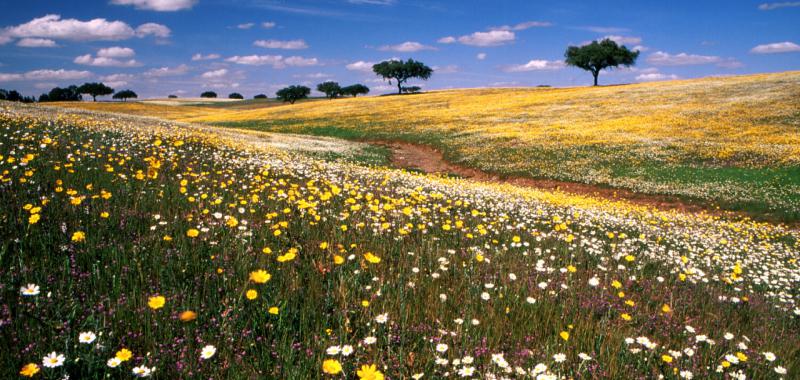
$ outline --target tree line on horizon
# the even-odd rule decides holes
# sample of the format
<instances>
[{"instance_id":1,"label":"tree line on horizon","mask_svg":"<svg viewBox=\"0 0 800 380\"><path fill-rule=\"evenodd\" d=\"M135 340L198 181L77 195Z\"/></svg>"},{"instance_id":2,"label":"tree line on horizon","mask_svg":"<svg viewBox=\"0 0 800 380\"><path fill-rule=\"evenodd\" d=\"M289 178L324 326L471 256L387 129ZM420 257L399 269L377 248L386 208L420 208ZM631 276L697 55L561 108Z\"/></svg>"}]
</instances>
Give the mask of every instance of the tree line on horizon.
<instances>
[{"instance_id":1,"label":"tree line on horizon","mask_svg":"<svg viewBox=\"0 0 800 380\"><path fill-rule=\"evenodd\" d=\"M613 40L607 38L600 41L596 41L580 46L569 46L564 53L566 65L576 67L590 72L593 77L593 86L598 86L598 77L602 70L621 66L628 67L633 66L639 55L639 50L629 50L625 45L619 45ZM394 81L398 90L397 95L418 93L422 89L418 86L404 86L409 79L418 78L427 81L435 71L423 63L412 59L402 60L392 59L372 65L372 71L390 84ZM112 99L126 100L139 98L137 94L129 89L117 91L103 83L91 82L80 86L72 85L64 88L56 87L46 94L40 94L38 102L67 101L81 101L84 94L90 95L95 102L98 96L113 95ZM342 87L336 81L327 81L317 85L316 89L331 100L344 96L356 96L369 93L370 89L361 83ZM298 100L307 98L312 91L309 87L301 85L292 85L276 91L276 99L293 104ZM36 98L23 96L17 91L0 89L0 100L27 102L35 102ZM205 91L199 96L203 98L217 98L217 93L213 91ZM234 92L228 95L228 99L245 99L240 93ZM257 94L252 99L267 99L266 94ZM175 94L168 98L178 98Z\"/></svg>"}]
</instances>

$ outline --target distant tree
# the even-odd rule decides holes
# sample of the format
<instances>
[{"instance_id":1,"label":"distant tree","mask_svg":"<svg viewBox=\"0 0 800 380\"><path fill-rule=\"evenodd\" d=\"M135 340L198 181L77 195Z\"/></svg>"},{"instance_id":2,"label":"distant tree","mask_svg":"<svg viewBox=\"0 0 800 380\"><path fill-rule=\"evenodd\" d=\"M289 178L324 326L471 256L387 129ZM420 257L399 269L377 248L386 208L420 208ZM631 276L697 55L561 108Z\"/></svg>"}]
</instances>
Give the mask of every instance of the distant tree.
<instances>
[{"instance_id":1,"label":"distant tree","mask_svg":"<svg viewBox=\"0 0 800 380\"><path fill-rule=\"evenodd\" d=\"M129 89L125 89L127 90L123 90L119 91L112 96L113 99L121 99L125 101L130 98L138 98L138 95L133 91Z\"/></svg>"},{"instance_id":2,"label":"distant tree","mask_svg":"<svg viewBox=\"0 0 800 380\"><path fill-rule=\"evenodd\" d=\"M42 103L43 102L50 102L48 94L44 94L44 93L40 95L38 99L38 102Z\"/></svg>"},{"instance_id":3,"label":"distant tree","mask_svg":"<svg viewBox=\"0 0 800 380\"><path fill-rule=\"evenodd\" d=\"M229 99L244 99L244 98L241 94L234 92L235 93L230 93L228 96Z\"/></svg>"},{"instance_id":4,"label":"distant tree","mask_svg":"<svg viewBox=\"0 0 800 380\"><path fill-rule=\"evenodd\" d=\"M7 100L7 95L8 91L4 89L0 89L0 100Z\"/></svg>"},{"instance_id":5,"label":"distant tree","mask_svg":"<svg viewBox=\"0 0 800 380\"><path fill-rule=\"evenodd\" d=\"M311 91L311 89L305 86L294 85L278 90L276 93L277 98L285 102L289 102L290 104L294 104L298 100L302 99L307 98Z\"/></svg>"},{"instance_id":6,"label":"distant tree","mask_svg":"<svg viewBox=\"0 0 800 380\"><path fill-rule=\"evenodd\" d=\"M169 99L175 99L179 97L176 95L171 94L169 95L168 96Z\"/></svg>"},{"instance_id":7,"label":"distant tree","mask_svg":"<svg viewBox=\"0 0 800 380\"><path fill-rule=\"evenodd\" d=\"M78 88L79 94L90 94L95 102L97 96L102 96L109 95L114 93L114 89L109 87L102 83L93 82L91 83L85 83Z\"/></svg>"},{"instance_id":8,"label":"distant tree","mask_svg":"<svg viewBox=\"0 0 800 380\"><path fill-rule=\"evenodd\" d=\"M639 51L632 51L623 45L620 46L615 42L607 38L599 42L595 41L589 44L581 46L569 46L565 52L565 63L591 72L594 79L594 86L598 86L598 78L600 71L606 68L614 68L621 65L628 67L635 64Z\"/></svg>"},{"instance_id":9,"label":"distant tree","mask_svg":"<svg viewBox=\"0 0 800 380\"><path fill-rule=\"evenodd\" d=\"M47 94L46 101L54 102L59 101L81 101L82 97L78 87L74 85L64 88L56 87L50 90L51 91Z\"/></svg>"},{"instance_id":10,"label":"distant tree","mask_svg":"<svg viewBox=\"0 0 800 380\"><path fill-rule=\"evenodd\" d=\"M32 103L36 102L36 98L32 96L24 96L21 101L24 103Z\"/></svg>"},{"instance_id":11,"label":"distant tree","mask_svg":"<svg viewBox=\"0 0 800 380\"><path fill-rule=\"evenodd\" d=\"M425 80L429 79L433 73L433 69L420 62L409 59L407 61L397 60L390 60L381 62L377 64L373 65L373 71L391 84L392 79L396 81L398 89L398 94L402 94L402 86L409 78L419 78Z\"/></svg>"},{"instance_id":12,"label":"distant tree","mask_svg":"<svg viewBox=\"0 0 800 380\"><path fill-rule=\"evenodd\" d=\"M216 98L217 96L217 94L215 92L211 91L206 91L201 94L200 97L205 98Z\"/></svg>"},{"instance_id":13,"label":"distant tree","mask_svg":"<svg viewBox=\"0 0 800 380\"><path fill-rule=\"evenodd\" d=\"M341 91L343 95L349 95L355 97L360 94L366 94L370 91L368 87L362 84L356 84L348 86L342 88Z\"/></svg>"},{"instance_id":14,"label":"distant tree","mask_svg":"<svg viewBox=\"0 0 800 380\"><path fill-rule=\"evenodd\" d=\"M330 81L326 81L317 85L317 91L325 93L328 98L332 100L340 95L343 90L337 82Z\"/></svg>"},{"instance_id":15,"label":"distant tree","mask_svg":"<svg viewBox=\"0 0 800 380\"><path fill-rule=\"evenodd\" d=\"M15 90L11 90L7 92L5 100L17 102L19 102L23 100L23 96L17 91Z\"/></svg>"},{"instance_id":16,"label":"distant tree","mask_svg":"<svg viewBox=\"0 0 800 380\"><path fill-rule=\"evenodd\" d=\"M253 99L267 99L267 95L263 94L258 94L253 97Z\"/></svg>"},{"instance_id":17,"label":"distant tree","mask_svg":"<svg viewBox=\"0 0 800 380\"><path fill-rule=\"evenodd\" d=\"M408 87L402 87L401 91L404 93L411 93L411 94L420 92L421 91L421 87L417 86L412 86Z\"/></svg>"}]
</instances>

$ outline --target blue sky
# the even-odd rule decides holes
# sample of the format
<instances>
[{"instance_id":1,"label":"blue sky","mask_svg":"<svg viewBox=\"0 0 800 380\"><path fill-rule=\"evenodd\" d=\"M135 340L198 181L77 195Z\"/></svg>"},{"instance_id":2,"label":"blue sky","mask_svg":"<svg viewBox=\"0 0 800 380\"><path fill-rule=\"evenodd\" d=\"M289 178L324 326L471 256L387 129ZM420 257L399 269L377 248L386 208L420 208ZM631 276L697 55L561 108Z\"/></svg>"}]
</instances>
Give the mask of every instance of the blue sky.
<instances>
[{"instance_id":1,"label":"blue sky","mask_svg":"<svg viewBox=\"0 0 800 380\"><path fill-rule=\"evenodd\" d=\"M262 92L272 97L278 88L291 84L315 85L329 79L344 85L362 82L372 89L371 95L390 92L394 89L370 72L370 64L391 58L415 58L436 69L431 81L414 83L428 89L498 86L578 86L591 84L591 74L562 65L564 48L607 36L641 52L635 68L602 73L599 82L607 84L800 69L800 1L468 1L370 0L142 0L42 1L36 0L5 5L0 17L0 88L17 89L27 95L37 95L57 85L79 84L88 81L103 81L118 89L131 88L142 97L163 97L169 94L190 97L211 89L223 96L235 91L249 97Z\"/></svg>"}]
</instances>

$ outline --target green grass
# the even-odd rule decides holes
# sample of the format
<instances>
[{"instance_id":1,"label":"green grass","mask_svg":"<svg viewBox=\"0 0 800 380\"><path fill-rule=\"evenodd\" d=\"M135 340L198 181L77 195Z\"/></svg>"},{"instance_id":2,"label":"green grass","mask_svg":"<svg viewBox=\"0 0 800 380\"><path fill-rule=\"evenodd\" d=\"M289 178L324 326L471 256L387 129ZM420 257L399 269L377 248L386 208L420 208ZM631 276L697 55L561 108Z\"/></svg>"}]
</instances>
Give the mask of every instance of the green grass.
<instances>
[{"instance_id":1,"label":"green grass","mask_svg":"<svg viewBox=\"0 0 800 380\"><path fill-rule=\"evenodd\" d=\"M22 107L19 116L0 114L0 205L0 347L0 378L16 378L21 367L53 351L66 355L66 365L54 369L42 368L37 377L96 379L129 377L132 366L156 367L156 378L295 379L318 378L354 378L358 366L374 363L390 378L407 378L419 372L430 378L454 377L459 367L435 365L437 356L452 360L472 356L481 373L500 371L490 355L502 353L509 364L528 369L545 362L553 373L569 377L604 378L675 378L673 369L691 370L696 378L722 378L739 368L751 378L773 378L776 365L788 368L788 379L800 373L800 320L769 294L777 289L752 283L766 269L795 303L797 299L795 233L742 223L729 226L676 215L606 210L554 204L446 179L441 181L392 172L237 149L187 129L82 116L66 115L55 123L56 114ZM345 375L322 375L321 366L331 345L354 345L353 355L336 357L344 366ZM719 375L714 372L725 354L745 353L749 360ZM656 350L633 353L624 339L645 336L659 344ZM124 346L135 354L118 368L109 368L105 362ZM706 272L682 282L679 256ZM723 282L735 262L743 262L745 281L733 284ZM695 346L696 354L666 364L661 355ZM258 268L273 276L265 285L248 281L248 274ZM696 344L686 325L717 341L715 345ZM76 337L84 330L100 335L96 345L79 344ZM38 283L43 293L32 298L20 295L20 286ZM218 353L208 361L198 359L201 346L215 345ZM166 296L166 306L154 311L147 306L149 296ZM176 316L183 310L197 311L197 321L181 322ZM297 258L282 263L276 257L297 248ZM708 261L707 251L725 256L722 262ZM446 354L435 353L436 342L449 344ZM86 241L70 240L76 230L86 232ZM367 251L381 257L379 264L365 261ZM775 363L762 359L766 350L779 356ZM568 355L565 364L552 360L556 353ZM724 301L733 297L750 297L748 303ZM245 297L248 288L260 293L253 301ZM380 325L375 318L386 312L389 322ZM594 359L582 363L577 354L588 353ZM361 344L366 337L376 337L375 345ZM633 321L622 321L620 313L631 313ZM29 224L31 214L41 215L39 222ZM198 237L186 236L189 229L199 229ZM746 335L748 349L736 348ZM736 336L729 342L722 337L726 331ZM567 341L558 336L563 330L571 334ZM596 276L599 287L586 285ZM26 153L34 158L21 166Z\"/></svg>"}]
</instances>

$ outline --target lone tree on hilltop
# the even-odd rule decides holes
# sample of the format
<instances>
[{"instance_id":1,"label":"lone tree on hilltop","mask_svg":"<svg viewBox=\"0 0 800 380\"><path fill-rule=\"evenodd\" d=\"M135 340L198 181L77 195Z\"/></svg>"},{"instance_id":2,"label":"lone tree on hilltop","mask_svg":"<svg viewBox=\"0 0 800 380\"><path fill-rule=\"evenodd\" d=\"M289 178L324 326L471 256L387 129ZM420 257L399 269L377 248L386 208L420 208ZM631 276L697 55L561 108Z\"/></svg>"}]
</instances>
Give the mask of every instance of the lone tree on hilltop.
<instances>
[{"instance_id":1,"label":"lone tree on hilltop","mask_svg":"<svg viewBox=\"0 0 800 380\"><path fill-rule=\"evenodd\" d=\"M595 41L589 44L581 46L569 46L565 53L565 63L591 72L594 79L594 86L598 86L598 77L601 70L611 67L617 67L621 65L628 67L634 64L639 54L638 50L632 51L623 45L620 46L615 42L607 38L599 42Z\"/></svg>"},{"instance_id":2,"label":"lone tree on hilltop","mask_svg":"<svg viewBox=\"0 0 800 380\"><path fill-rule=\"evenodd\" d=\"M360 94L366 94L370 91L368 87L362 84L356 84L348 86L342 88L341 91L343 95L349 95L355 97Z\"/></svg>"},{"instance_id":3,"label":"lone tree on hilltop","mask_svg":"<svg viewBox=\"0 0 800 380\"><path fill-rule=\"evenodd\" d=\"M91 83L85 83L77 89L80 94L88 94L92 96L94 102L96 102L96 96L102 96L109 95L114 93L114 89L109 87L102 83L93 82Z\"/></svg>"},{"instance_id":4,"label":"lone tree on hilltop","mask_svg":"<svg viewBox=\"0 0 800 380\"><path fill-rule=\"evenodd\" d=\"M302 99L307 98L311 91L311 89L305 86L294 85L278 90L276 93L277 98L285 102L289 102L290 104L294 104L298 100Z\"/></svg>"},{"instance_id":5,"label":"lone tree on hilltop","mask_svg":"<svg viewBox=\"0 0 800 380\"><path fill-rule=\"evenodd\" d=\"M342 89L337 82L330 81L326 81L317 85L317 91L324 93L327 97L331 100L337 97L342 93Z\"/></svg>"},{"instance_id":6,"label":"lone tree on hilltop","mask_svg":"<svg viewBox=\"0 0 800 380\"><path fill-rule=\"evenodd\" d=\"M228 96L229 99L244 99L244 98L241 94L234 92L235 93L230 93Z\"/></svg>"},{"instance_id":7,"label":"lone tree on hilltop","mask_svg":"<svg viewBox=\"0 0 800 380\"><path fill-rule=\"evenodd\" d=\"M138 95L133 91L129 89L125 89L127 90L122 90L115 93L112 97L114 99L121 99L125 101L130 98L138 98Z\"/></svg>"},{"instance_id":8,"label":"lone tree on hilltop","mask_svg":"<svg viewBox=\"0 0 800 380\"><path fill-rule=\"evenodd\" d=\"M381 62L377 64L373 65L373 71L391 84L391 80L395 80L398 88L398 94L402 94L402 86L409 78L419 78L423 80L429 79L433 73L433 69L420 62L409 59L407 61L397 60L390 60Z\"/></svg>"},{"instance_id":9,"label":"lone tree on hilltop","mask_svg":"<svg viewBox=\"0 0 800 380\"><path fill-rule=\"evenodd\" d=\"M203 98L216 98L217 96L217 94L215 92L211 91L206 91L202 93L201 93L200 97Z\"/></svg>"},{"instance_id":10,"label":"lone tree on hilltop","mask_svg":"<svg viewBox=\"0 0 800 380\"><path fill-rule=\"evenodd\" d=\"M258 94L253 97L253 99L267 99L267 95L263 94Z\"/></svg>"}]
</instances>

